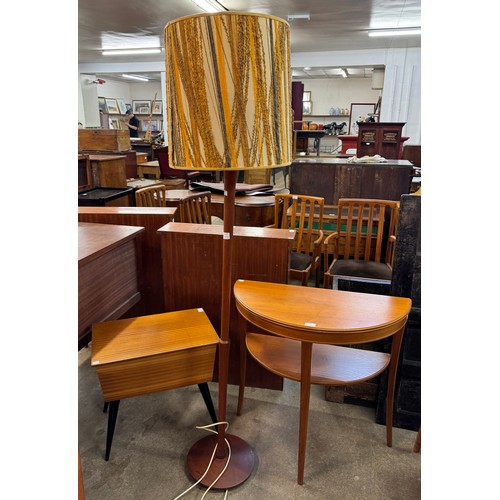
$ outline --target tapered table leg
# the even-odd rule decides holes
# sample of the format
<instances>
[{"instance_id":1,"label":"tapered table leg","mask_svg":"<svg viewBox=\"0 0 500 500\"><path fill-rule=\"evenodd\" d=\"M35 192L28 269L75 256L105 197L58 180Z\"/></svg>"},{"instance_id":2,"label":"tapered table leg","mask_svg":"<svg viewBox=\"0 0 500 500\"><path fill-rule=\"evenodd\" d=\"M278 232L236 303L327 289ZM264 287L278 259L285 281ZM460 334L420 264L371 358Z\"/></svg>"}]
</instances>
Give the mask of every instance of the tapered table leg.
<instances>
[{"instance_id":1,"label":"tapered table leg","mask_svg":"<svg viewBox=\"0 0 500 500\"><path fill-rule=\"evenodd\" d=\"M312 343L307 342L301 342L301 377L300 400L300 413L299 436L298 476L297 478L298 484L302 485L304 481L304 472L306 448L308 425L308 417L310 396L311 376Z\"/></svg>"},{"instance_id":2,"label":"tapered table leg","mask_svg":"<svg viewBox=\"0 0 500 500\"><path fill-rule=\"evenodd\" d=\"M113 437L116 422L120 400L114 400L116 401L111 401L109 406L108 423L107 435L106 446L105 460L108 461L109 459Z\"/></svg>"}]
</instances>

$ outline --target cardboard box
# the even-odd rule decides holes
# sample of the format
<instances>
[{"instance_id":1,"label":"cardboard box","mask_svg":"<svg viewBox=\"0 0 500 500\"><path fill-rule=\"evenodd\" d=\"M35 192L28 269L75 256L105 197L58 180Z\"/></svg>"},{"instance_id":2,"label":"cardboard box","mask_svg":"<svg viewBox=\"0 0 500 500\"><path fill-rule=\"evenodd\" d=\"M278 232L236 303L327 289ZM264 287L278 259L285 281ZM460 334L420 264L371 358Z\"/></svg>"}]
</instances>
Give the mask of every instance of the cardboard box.
<instances>
[{"instance_id":1,"label":"cardboard box","mask_svg":"<svg viewBox=\"0 0 500 500\"><path fill-rule=\"evenodd\" d=\"M98 129L78 129L78 151L114 151L116 152L127 151L131 150L130 135L128 130Z\"/></svg>"}]
</instances>

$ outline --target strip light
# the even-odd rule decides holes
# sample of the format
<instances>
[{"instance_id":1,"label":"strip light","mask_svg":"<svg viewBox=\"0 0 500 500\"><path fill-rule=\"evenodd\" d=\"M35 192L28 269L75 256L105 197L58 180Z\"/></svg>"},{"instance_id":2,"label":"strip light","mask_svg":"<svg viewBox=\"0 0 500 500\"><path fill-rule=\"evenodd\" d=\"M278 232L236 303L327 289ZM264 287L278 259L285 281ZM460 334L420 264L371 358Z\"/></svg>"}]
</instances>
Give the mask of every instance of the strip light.
<instances>
[{"instance_id":1,"label":"strip light","mask_svg":"<svg viewBox=\"0 0 500 500\"><path fill-rule=\"evenodd\" d=\"M371 37L394 36L421 35L421 28L415 27L417 28L407 28L383 29L371 31L367 35Z\"/></svg>"},{"instance_id":2,"label":"strip light","mask_svg":"<svg viewBox=\"0 0 500 500\"><path fill-rule=\"evenodd\" d=\"M137 80L141 81L145 81L146 82L150 80L147 78L134 75L122 74L121 76L125 78Z\"/></svg>"},{"instance_id":3,"label":"strip light","mask_svg":"<svg viewBox=\"0 0 500 500\"><path fill-rule=\"evenodd\" d=\"M215 0L192 0L193 4L194 3L203 10L209 13L219 12L223 12L227 10L227 9L218 2Z\"/></svg>"},{"instance_id":4,"label":"strip light","mask_svg":"<svg viewBox=\"0 0 500 500\"><path fill-rule=\"evenodd\" d=\"M139 49L111 49L102 51L102 55L126 55L147 54L154 54L161 53L162 49L160 48L143 48Z\"/></svg>"}]
</instances>

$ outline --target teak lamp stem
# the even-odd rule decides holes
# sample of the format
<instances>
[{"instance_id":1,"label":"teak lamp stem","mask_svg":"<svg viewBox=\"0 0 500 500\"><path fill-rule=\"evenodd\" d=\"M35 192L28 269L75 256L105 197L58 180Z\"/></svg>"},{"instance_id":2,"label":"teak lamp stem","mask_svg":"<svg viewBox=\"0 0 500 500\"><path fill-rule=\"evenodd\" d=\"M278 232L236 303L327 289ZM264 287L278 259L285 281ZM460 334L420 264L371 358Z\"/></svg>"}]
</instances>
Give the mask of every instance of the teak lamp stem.
<instances>
[{"instance_id":1,"label":"teak lamp stem","mask_svg":"<svg viewBox=\"0 0 500 500\"><path fill-rule=\"evenodd\" d=\"M221 306L219 356L219 421L218 432L200 440L189 451L187 461L189 473L202 485L223 489L234 487L245 481L252 472L254 464L254 451L244 440L226 433L226 415L232 287L232 264L235 188L238 171L285 166L291 164L291 97L290 32L289 25L281 18L262 14L228 11L221 13L186 16L168 23L165 28L166 94L170 164L175 169L224 171L224 211L223 220Z\"/></svg>"},{"instance_id":2,"label":"teak lamp stem","mask_svg":"<svg viewBox=\"0 0 500 500\"><path fill-rule=\"evenodd\" d=\"M252 448L242 439L234 435L226 434L224 425L218 425L218 435L212 434L195 443L188 453L187 462L188 469L192 477L197 481L203 477L199 483L209 487L224 469L228 465L220 479L212 487L216 489L229 489L242 483L251 475L254 464L254 454ZM232 282L231 278L233 241L235 191L237 170L226 170L224 174L224 202L223 225L222 262L221 328L219 348L219 382L218 417L220 422L224 422L226 418L226 409L230 344L229 343L231 296L232 292ZM204 477L212 455L216 444L217 449L211 466ZM230 443L231 450L229 463L229 451L226 440Z\"/></svg>"}]
</instances>

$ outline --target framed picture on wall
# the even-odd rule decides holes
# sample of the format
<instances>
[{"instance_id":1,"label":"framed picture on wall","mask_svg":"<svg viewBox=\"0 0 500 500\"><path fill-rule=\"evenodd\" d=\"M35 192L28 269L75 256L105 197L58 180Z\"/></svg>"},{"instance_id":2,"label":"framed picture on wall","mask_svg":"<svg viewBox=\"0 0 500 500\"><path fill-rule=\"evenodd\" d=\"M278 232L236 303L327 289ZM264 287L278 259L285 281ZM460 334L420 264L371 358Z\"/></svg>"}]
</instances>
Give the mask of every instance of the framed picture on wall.
<instances>
[{"instance_id":1,"label":"framed picture on wall","mask_svg":"<svg viewBox=\"0 0 500 500\"><path fill-rule=\"evenodd\" d=\"M303 115L310 115L312 112L312 102L310 101L304 101L303 104Z\"/></svg>"},{"instance_id":2,"label":"framed picture on wall","mask_svg":"<svg viewBox=\"0 0 500 500\"><path fill-rule=\"evenodd\" d=\"M303 94L303 101L311 101L311 91L304 91Z\"/></svg>"},{"instance_id":3,"label":"framed picture on wall","mask_svg":"<svg viewBox=\"0 0 500 500\"><path fill-rule=\"evenodd\" d=\"M133 113L136 114L150 114L151 108L151 101L147 100L134 100L136 101L132 101Z\"/></svg>"},{"instance_id":4,"label":"framed picture on wall","mask_svg":"<svg viewBox=\"0 0 500 500\"><path fill-rule=\"evenodd\" d=\"M152 107L152 114L155 115L161 115L162 113L162 103L161 99L160 101L156 100L158 101L154 101Z\"/></svg>"},{"instance_id":5,"label":"framed picture on wall","mask_svg":"<svg viewBox=\"0 0 500 500\"><path fill-rule=\"evenodd\" d=\"M126 101L122 98L116 98L117 102L120 112L122 115L126 114L127 108L125 102Z\"/></svg>"},{"instance_id":6,"label":"framed picture on wall","mask_svg":"<svg viewBox=\"0 0 500 500\"><path fill-rule=\"evenodd\" d=\"M109 114L120 114L120 110L118 106L117 100L113 98L106 98L106 104L108 111Z\"/></svg>"},{"instance_id":7,"label":"framed picture on wall","mask_svg":"<svg viewBox=\"0 0 500 500\"><path fill-rule=\"evenodd\" d=\"M154 119L143 119L145 120L141 120L141 130L145 132L149 130L153 132L159 130L159 125L158 120Z\"/></svg>"},{"instance_id":8,"label":"framed picture on wall","mask_svg":"<svg viewBox=\"0 0 500 500\"><path fill-rule=\"evenodd\" d=\"M108 113L107 107L106 105L106 101L104 97L98 97L98 99L99 111L103 113Z\"/></svg>"},{"instance_id":9,"label":"framed picture on wall","mask_svg":"<svg viewBox=\"0 0 500 500\"><path fill-rule=\"evenodd\" d=\"M358 127L357 122L364 122L370 115L375 113L376 103L351 103L350 113L349 130L348 135L358 135Z\"/></svg>"},{"instance_id":10,"label":"framed picture on wall","mask_svg":"<svg viewBox=\"0 0 500 500\"><path fill-rule=\"evenodd\" d=\"M126 111L133 111L132 105L130 103L126 103L125 105L126 107Z\"/></svg>"}]
</instances>

